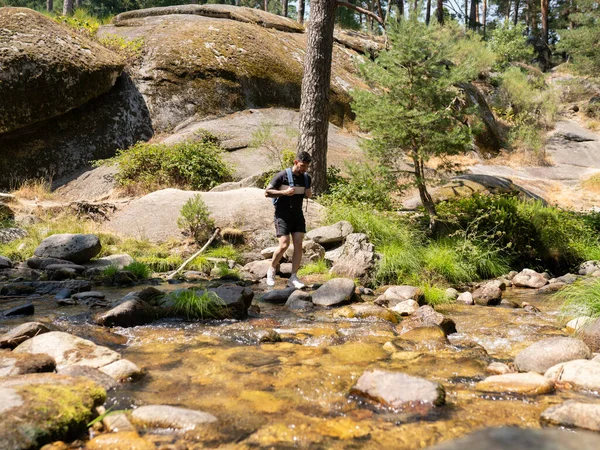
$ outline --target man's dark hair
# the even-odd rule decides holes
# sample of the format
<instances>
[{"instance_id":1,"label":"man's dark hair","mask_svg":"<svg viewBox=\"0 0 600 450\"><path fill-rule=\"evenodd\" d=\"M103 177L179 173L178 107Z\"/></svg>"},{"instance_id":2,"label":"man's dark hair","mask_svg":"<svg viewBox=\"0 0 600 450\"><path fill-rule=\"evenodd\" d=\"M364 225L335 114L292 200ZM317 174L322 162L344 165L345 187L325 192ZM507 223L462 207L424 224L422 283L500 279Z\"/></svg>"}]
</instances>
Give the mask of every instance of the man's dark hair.
<instances>
[{"instance_id":1,"label":"man's dark hair","mask_svg":"<svg viewBox=\"0 0 600 450\"><path fill-rule=\"evenodd\" d=\"M299 151L296 156L296 160L305 163L309 163L312 161L312 157L311 156L308 152L304 151Z\"/></svg>"}]
</instances>

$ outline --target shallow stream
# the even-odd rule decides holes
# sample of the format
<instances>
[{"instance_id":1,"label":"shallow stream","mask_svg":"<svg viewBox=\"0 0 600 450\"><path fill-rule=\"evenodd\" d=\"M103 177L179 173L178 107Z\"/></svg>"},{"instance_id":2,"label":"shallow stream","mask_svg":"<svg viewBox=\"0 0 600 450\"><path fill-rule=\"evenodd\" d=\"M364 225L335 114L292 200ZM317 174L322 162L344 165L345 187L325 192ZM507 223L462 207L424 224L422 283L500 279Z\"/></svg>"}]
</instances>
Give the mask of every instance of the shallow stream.
<instances>
[{"instance_id":1,"label":"shallow stream","mask_svg":"<svg viewBox=\"0 0 600 450\"><path fill-rule=\"evenodd\" d=\"M531 343L546 337L563 335L557 304L545 296L529 290L507 290L504 297L517 303L525 301L540 308L540 312L529 312L521 308L445 305L436 309L455 321L458 333L449 336L450 344L413 343L402 351L390 352L383 348L386 342L399 339L392 323L382 321L334 318L334 309L298 315L281 306L254 301L261 309L260 317L239 322L220 322L204 323L167 320L135 328L106 330L86 323L89 310L80 306L57 309L54 300L35 299L36 316L0 321L0 333L20 323L33 320L50 321L67 331L114 349L147 371L143 380L123 385L108 398L107 405L119 409L128 409L147 404L166 404L210 412L219 419L217 423L196 431L177 434L156 430L145 435L165 449L217 447L221 448L418 449L489 426L513 425L540 428L539 414L548 407L572 398L582 398L587 395L562 391L553 394L530 397L479 393L474 384L486 377L485 369L491 361L511 362L516 354ZM447 405L422 414L384 409L349 394L361 373L372 368L400 371L443 383ZM283 342L259 343L273 329L281 336ZM119 298L125 291L107 290L107 298Z\"/></svg>"}]
</instances>

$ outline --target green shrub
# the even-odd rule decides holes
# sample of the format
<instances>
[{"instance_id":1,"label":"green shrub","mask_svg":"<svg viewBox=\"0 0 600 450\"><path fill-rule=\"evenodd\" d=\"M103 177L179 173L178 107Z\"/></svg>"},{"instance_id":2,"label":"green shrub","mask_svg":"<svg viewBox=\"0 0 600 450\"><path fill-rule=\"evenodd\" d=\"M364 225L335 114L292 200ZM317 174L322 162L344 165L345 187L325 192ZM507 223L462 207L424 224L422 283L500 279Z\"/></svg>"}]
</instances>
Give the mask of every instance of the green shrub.
<instances>
[{"instance_id":1,"label":"green shrub","mask_svg":"<svg viewBox=\"0 0 600 450\"><path fill-rule=\"evenodd\" d=\"M497 57L497 64L500 68L508 66L512 62L528 62L534 57L534 50L532 46L527 43L527 39L526 28L524 24L511 25L508 21L498 27L492 32L492 36L489 42L490 47Z\"/></svg>"},{"instance_id":2,"label":"green shrub","mask_svg":"<svg viewBox=\"0 0 600 450\"><path fill-rule=\"evenodd\" d=\"M329 267L327 261L324 259L319 259L318 261L312 262L301 267L298 272L298 276L304 276L316 274L325 274L329 272Z\"/></svg>"},{"instance_id":3,"label":"green shrub","mask_svg":"<svg viewBox=\"0 0 600 450\"><path fill-rule=\"evenodd\" d=\"M203 200L201 194L196 194L185 203L181 210L180 216L177 221L178 227L186 232L193 238L196 243L202 242L209 238L215 226L214 221L210 216L210 213Z\"/></svg>"},{"instance_id":4,"label":"green shrub","mask_svg":"<svg viewBox=\"0 0 600 450\"><path fill-rule=\"evenodd\" d=\"M423 291L426 303L433 306L445 303L449 303L449 299L447 298L444 287L443 289L435 285L427 284L422 284L418 287Z\"/></svg>"},{"instance_id":5,"label":"green shrub","mask_svg":"<svg viewBox=\"0 0 600 450\"><path fill-rule=\"evenodd\" d=\"M182 256L176 255L169 255L165 257L161 257L154 255L147 256L138 256L137 261L146 265L154 272L168 272L177 269L183 262Z\"/></svg>"},{"instance_id":6,"label":"green shrub","mask_svg":"<svg viewBox=\"0 0 600 450\"><path fill-rule=\"evenodd\" d=\"M225 278L238 280L242 278L238 270L229 268L228 263L218 263L216 267L217 271L216 276L221 278Z\"/></svg>"},{"instance_id":7,"label":"green shrub","mask_svg":"<svg viewBox=\"0 0 600 450\"><path fill-rule=\"evenodd\" d=\"M97 164L117 164L118 170L115 179L123 188L139 188L147 191L166 186L197 190L207 190L221 183L232 179L231 169L225 164L222 158L222 150L207 137L198 142L185 142L172 145L145 143L138 143L126 150L119 150L116 156L110 159L97 162Z\"/></svg>"},{"instance_id":8,"label":"green shrub","mask_svg":"<svg viewBox=\"0 0 600 450\"><path fill-rule=\"evenodd\" d=\"M119 272L119 268L117 265L111 264L102 271L102 274L107 277L111 278L115 276Z\"/></svg>"},{"instance_id":9,"label":"green shrub","mask_svg":"<svg viewBox=\"0 0 600 450\"><path fill-rule=\"evenodd\" d=\"M199 292L194 290L183 290L170 295L173 300L172 315L181 315L188 319L219 319L223 317L223 309L226 304L214 291Z\"/></svg>"},{"instance_id":10,"label":"green shrub","mask_svg":"<svg viewBox=\"0 0 600 450\"><path fill-rule=\"evenodd\" d=\"M462 258L455 248L448 242L439 242L433 241L423 250L423 267L434 281L438 277L448 281L451 283L458 283L475 280L478 278L475 268Z\"/></svg>"},{"instance_id":11,"label":"green shrub","mask_svg":"<svg viewBox=\"0 0 600 450\"><path fill-rule=\"evenodd\" d=\"M139 280L143 280L148 278L151 276L152 272L149 266L139 261L134 261L122 269L124 270L129 271Z\"/></svg>"},{"instance_id":12,"label":"green shrub","mask_svg":"<svg viewBox=\"0 0 600 450\"><path fill-rule=\"evenodd\" d=\"M596 278L587 278L566 286L554 295L553 298L563 302L561 309L566 316L573 317L588 316L596 318L600 316L600 279Z\"/></svg>"}]
</instances>

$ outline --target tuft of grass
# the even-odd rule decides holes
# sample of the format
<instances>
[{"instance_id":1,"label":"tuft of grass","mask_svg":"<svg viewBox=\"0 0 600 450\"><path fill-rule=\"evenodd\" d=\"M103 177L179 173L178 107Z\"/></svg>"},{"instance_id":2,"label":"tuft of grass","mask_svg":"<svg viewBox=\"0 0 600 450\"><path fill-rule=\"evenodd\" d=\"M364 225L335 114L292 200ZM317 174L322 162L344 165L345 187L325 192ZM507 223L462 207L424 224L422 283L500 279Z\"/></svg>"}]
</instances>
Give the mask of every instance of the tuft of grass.
<instances>
[{"instance_id":1,"label":"tuft of grass","mask_svg":"<svg viewBox=\"0 0 600 450\"><path fill-rule=\"evenodd\" d=\"M51 181L44 178L35 178L37 179L26 180L14 191L11 193L20 199L35 200L43 200L52 198L51 187Z\"/></svg>"},{"instance_id":2,"label":"tuft of grass","mask_svg":"<svg viewBox=\"0 0 600 450\"><path fill-rule=\"evenodd\" d=\"M425 270L430 273L439 275L447 280L451 283L457 283L474 280L478 278L473 266L466 264L454 247L448 242L444 242L432 241L425 249L423 253L423 265Z\"/></svg>"},{"instance_id":3,"label":"tuft of grass","mask_svg":"<svg viewBox=\"0 0 600 450\"><path fill-rule=\"evenodd\" d=\"M600 192L600 174L595 174L580 183L585 190L593 192L598 193Z\"/></svg>"},{"instance_id":4,"label":"tuft of grass","mask_svg":"<svg viewBox=\"0 0 600 450\"><path fill-rule=\"evenodd\" d=\"M566 286L551 297L554 299L563 302L561 309L564 315L572 317L589 316L595 318L600 317L600 278L587 278Z\"/></svg>"},{"instance_id":5,"label":"tuft of grass","mask_svg":"<svg viewBox=\"0 0 600 450\"><path fill-rule=\"evenodd\" d=\"M217 266L217 276L221 278L225 278L238 280L242 278L239 271L235 269L230 269L228 265L225 263L219 263Z\"/></svg>"},{"instance_id":6,"label":"tuft of grass","mask_svg":"<svg viewBox=\"0 0 600 450\"><path fill-rule=\"evenodd\" d=\"M124 267L124 270L130 271L138 280L143 280L148 278L151 276L152 272L149 266L139 261L134 261L128 265Z\"/></svg>"},{"instance_id":7,"label":"tuft of grass","mask_svg":"<svg viewBox=\"0 0 600 450\"><path fill-rule=\"evenodd\" d=\"M164 257L160 257L153 255L148 256L138 256L137 261L146 265L154 272L168 272L177 269L183 262L183 258L178 255L171 255Z\"/></svg>"},{"instance_id":8,"label":"tuft of grass","mask_svg":"<svg viewBox=\"0 0 600 450\"><path fill-rule=\"evenodd\" d=\"M205 255L200 255L188 264L189 270L194 270L202 272L209 272L212 267L212 263L208 260L206 255L204 254Z\"/></svg>"},{"instance_id":9,"label":"tuft of grass","mask_svg":"<svg viewBox=\"0 0 600 450\"><path fill-rule=\"evenodd\" d=\"M108 266L102 271L102 272L104 276L112 278L113 277L119 272L119 267L113 264L112 264Z\"/></svg>"},{"instance_id":10,"label":"tuft of grass","mask_svg":"<svg viewBox=\"0 0 600 450\"><path fill-rule=\"evenodd\" d=\"M382 255L376 267L375 274L375 281L379 284L400 283L412 274L417 273L421 266L421 257L422 249L403 242L392 242L377 248L377 251Z\"/></svg>"},{"instance_id":11,"label":"tuft of grass","mask_svg":"<svg viewBox=\"0 0 600 450\"><path fill-rule=\"evenodd\" d=\"M223 317L223 309L226 305L224 301L213 291L199 291L193 290L185 290L172 294L173 303L172 312L175 315L181 315L188 319L219 319Z\"/></svg>"},{"instance_id":12,"label":"tuft of grass","mask_svg":"<svg viewBox=\"0 0 600 450\"><path fill-rule=\"evenodd\" d=\"M431 284L425 283L418 286L423 291L426 303L432 306L450 302L447 297L445 293L445 289Z\"/></svg>"},{"instance_id":13,"label":"tuft of grass","mask_svg":"<svg viewBox=\"0 0 600 450\"><path fill-rule=\"evenodd\" d=\"M325 259L321 259L301 267L298 271L298 276L304 276L316 274L327 274L329 271L329 267Z\"/></svg>"},{"instance_id":14,"label":"tuft of grass","mask_svg":"<svg viewBox=\"0 0 600 450\"><path fill-rule=\"evenodd\" d=\"M241 262L241 255L237 249L231 245L224 245L226 246L221 246L208 250L205 254L206 257L218 258L222 258L234 261L238 263Z\"/></svg>"}]
</instances>

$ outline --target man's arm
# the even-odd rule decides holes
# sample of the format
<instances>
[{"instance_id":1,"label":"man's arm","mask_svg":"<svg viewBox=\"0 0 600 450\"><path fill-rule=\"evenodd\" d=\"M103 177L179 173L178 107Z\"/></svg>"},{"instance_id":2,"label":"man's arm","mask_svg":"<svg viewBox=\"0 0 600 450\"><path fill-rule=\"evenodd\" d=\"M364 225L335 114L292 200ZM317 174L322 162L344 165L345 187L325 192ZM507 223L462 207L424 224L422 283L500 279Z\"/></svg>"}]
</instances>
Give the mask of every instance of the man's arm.
<instances>
[{"instance_id":1,"label":"man's arm","mask_svg":"<svg viewBox=\"0 0 600 450\"><path fill-rule=\"evenodd\" d=\"M289 196L294 195L294 188L290 186L287 190L282 190L278 189L282 186L284 180L283 179L283 173L281 172L274 177L265 190L265 197L274 198L274 197Z\"/></svg>"}]
</instances>

